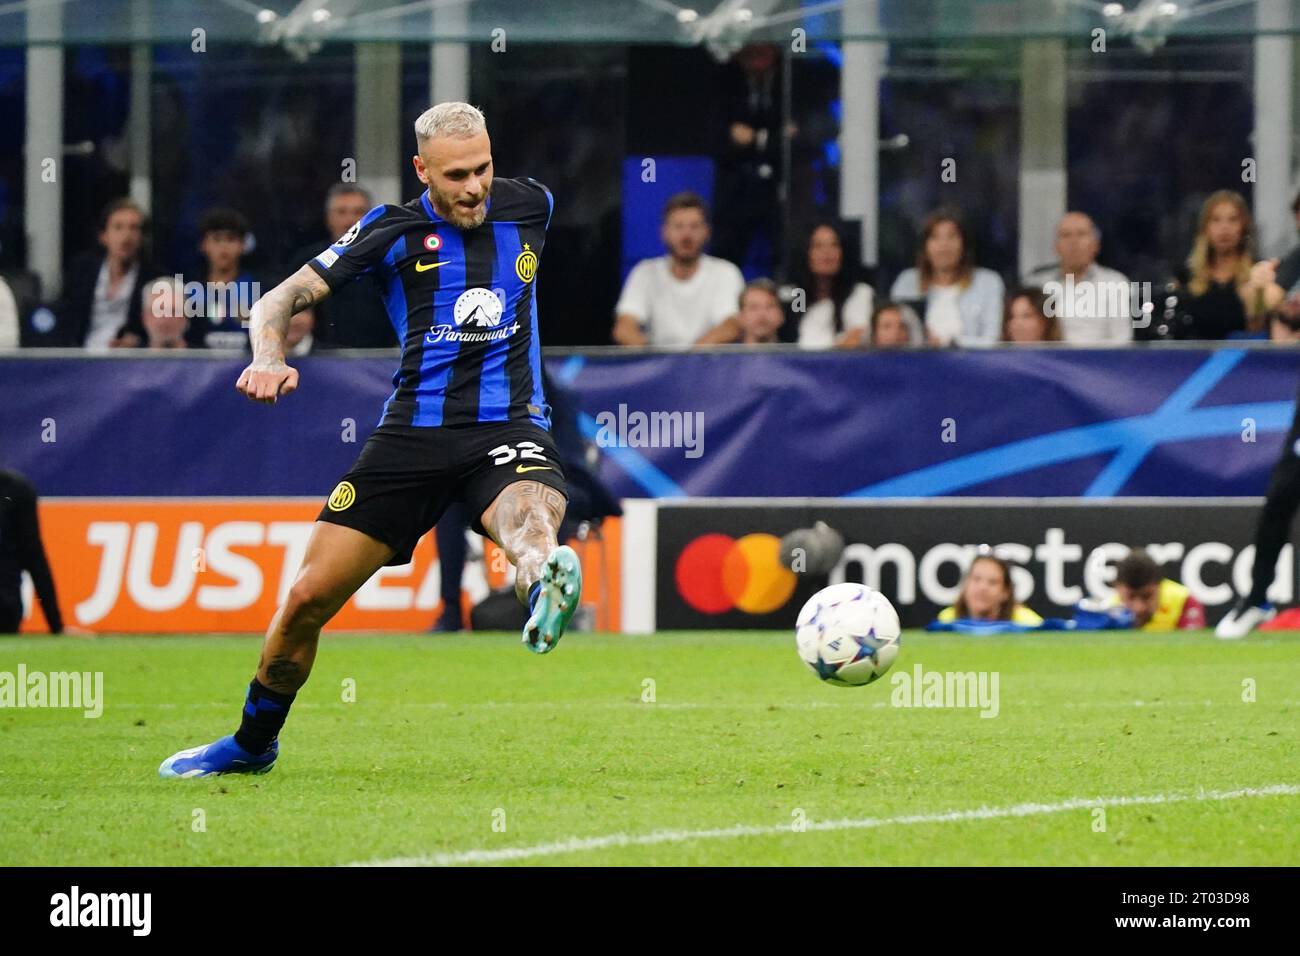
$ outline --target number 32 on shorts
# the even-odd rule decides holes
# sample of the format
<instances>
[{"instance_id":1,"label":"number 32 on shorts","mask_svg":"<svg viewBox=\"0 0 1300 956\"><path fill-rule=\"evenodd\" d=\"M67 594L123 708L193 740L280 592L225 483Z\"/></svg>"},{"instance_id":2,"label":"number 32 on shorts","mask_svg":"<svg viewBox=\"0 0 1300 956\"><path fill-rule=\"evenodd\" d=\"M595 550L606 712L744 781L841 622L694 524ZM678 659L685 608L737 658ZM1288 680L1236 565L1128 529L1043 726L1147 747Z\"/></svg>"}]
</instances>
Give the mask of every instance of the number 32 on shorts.
<instances>
[{"instance_id":1,"label":"number 32 on shorts","mask_svg":"<svg viewBox=\"0 0 1300 956\"><path fill-rule=\"evenodd\" d=\"M532 460L546 462L543 446L530 441L522 441L517 443L512 447L506 443L489 450L488 455L492 457L494 466L505 465L517 459L522 459L516 467L516 472L521 474L536 470L551 470L551 466L547 464L537 465L528 465L525 460Z\"/></svg>"}]
</instances>

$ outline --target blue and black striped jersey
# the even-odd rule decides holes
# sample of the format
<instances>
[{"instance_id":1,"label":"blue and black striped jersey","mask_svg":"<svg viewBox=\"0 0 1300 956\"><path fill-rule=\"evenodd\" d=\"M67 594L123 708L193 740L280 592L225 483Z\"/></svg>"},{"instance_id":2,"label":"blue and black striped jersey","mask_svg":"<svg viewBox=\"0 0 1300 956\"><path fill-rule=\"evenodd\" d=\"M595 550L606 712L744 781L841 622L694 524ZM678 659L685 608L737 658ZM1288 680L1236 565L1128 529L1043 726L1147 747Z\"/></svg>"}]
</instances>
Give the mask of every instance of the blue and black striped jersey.
<instances>
[{"instance_id":1,"label":"blue and black striped jersey","mask_svg":"<svg viewBox=\"0 0 1300 956\"><path fill-rule=\"evenodd\" d=\"M377 205L337 241L308 263L333 290L356 277L369 274L377 283L402 349L401 365L393 377L394 391L385 404L381 424L433 427L527 419L549 429L549 410L543 395L534 283L554 201L548 189L532 179L496 179L492 183L485 220L478 228L460 229L437 215L426 193L402 206Z\"/></svg>"}]
</instances>

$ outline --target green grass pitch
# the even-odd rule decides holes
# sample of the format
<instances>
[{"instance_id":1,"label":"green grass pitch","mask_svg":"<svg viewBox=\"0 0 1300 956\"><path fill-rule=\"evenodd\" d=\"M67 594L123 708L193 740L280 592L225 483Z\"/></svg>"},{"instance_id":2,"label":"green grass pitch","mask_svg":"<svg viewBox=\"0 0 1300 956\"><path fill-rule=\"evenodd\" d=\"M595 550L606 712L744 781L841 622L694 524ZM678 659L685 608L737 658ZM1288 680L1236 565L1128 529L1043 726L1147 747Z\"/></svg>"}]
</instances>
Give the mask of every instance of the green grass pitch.
<instances>
[{"instance_id":1,"label":"green grass pitch","mask_svg":"<svg viewBox=\"0 0 1300 956\"><path fill-rule=\"evenodd\" d=\"M710 632L633 637L572 634L546 658L526 653L515 636L328 635L281 739L281 757L271 774L183 781L158 779L156 767L171 752L233 731L260 643L253 637L0 638L0 671L102 671L105 707L98 720L70 710L0 708L0 865L330 864L402 860L437 864L1070 865L1296 864L1300 859L1300 635L1272 633L1226 644L1208 635L1078 634L986 638L908 633L893 671L875 685L855 689L824 686L798 661L790 633ZM925 671L998 672L999 714L983 719L977 709L896 707L892 675Z\"/></svg>"}]
</instances>

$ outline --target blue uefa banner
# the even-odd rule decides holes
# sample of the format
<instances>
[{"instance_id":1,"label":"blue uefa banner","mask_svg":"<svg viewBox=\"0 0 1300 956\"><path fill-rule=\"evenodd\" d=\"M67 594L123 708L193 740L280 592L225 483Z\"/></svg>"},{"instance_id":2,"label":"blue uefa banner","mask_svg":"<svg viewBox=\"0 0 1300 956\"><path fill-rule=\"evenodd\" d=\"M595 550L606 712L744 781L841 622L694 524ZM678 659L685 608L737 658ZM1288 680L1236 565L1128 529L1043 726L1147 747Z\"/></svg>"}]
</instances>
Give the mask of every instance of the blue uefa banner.
<instances>
[{"instance_id":1,"label":"blue uefa banner","mask_svg":"<svg viewBox=\"0 0 1300 956\"><path fill-rule=\"evenodd\" d=\"M1134 349L1112 351L1055 349L811 354L784 352L552 356L547 367L579 406L579 429L601 448L601 477L621 497L1199 496L1260 495L1291 419L1300 355L1287 349ZM253 405L233 389L245 358L0 358L0 466L24 471L46 495L325 495L357 455L391 389L392 358L319 358L300 359L301 389L274 407Z\"/></svg>"},{"instance_id":2,"label":"blue uefa banner","mask_svg":"<svg viewBox=\"0 0 1300 956\"><path fill-rule=\"evenodd\" d=\"M690 448L605 447L604 478L623 496L824 496L835 497L1028 496L1240 496L1261 494L1293 415L1300 356L1288 349L1133 349L1109 351L1055 349L831 354L708 354L591 359L573 356L550 367L580 398L586 435L607 442L631 435L620 423L639 412L694 412L699 436Z\"/></svg>"},{"instance_id":3,"label":"blue uefa banner","mask_svg":"<svg viewBox=\"0 0 1300 956\"><path fill-rule=\"evenodd\" d=\"M377 424L383 400L389 393L395 360L305 359L294 361L302 376L299 390L273 406L253 404L234 388L247 358L115 358L0 359L0 467L15 468L31 478L42 495L97 496L196 496L325 495L357 455L365 438Z\"/></svg>"}]
</instances>

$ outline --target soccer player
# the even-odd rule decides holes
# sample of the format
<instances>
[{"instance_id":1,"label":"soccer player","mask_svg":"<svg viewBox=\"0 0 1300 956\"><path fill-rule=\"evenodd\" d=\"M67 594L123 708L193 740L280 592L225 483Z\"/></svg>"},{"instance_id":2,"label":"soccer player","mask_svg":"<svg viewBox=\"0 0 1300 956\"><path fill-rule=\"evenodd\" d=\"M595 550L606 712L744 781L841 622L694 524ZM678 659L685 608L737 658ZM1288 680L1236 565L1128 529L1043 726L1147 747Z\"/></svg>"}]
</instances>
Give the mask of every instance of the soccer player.
<instances>
[{"instance_id":1,"label":"soccer player","mask_svg":"<svg viewBox=\"0 0 1300 956\"><path fill-rule=\"evenodd\" d=\"M401 363L377 428L318 516L299 573L270 625L236 733L169 757L159 768L164 778L270 771L278 755L277 738L296 693L309 677L322 627L378 568L409 563L414 546L454 500L467 504L475 530L491 536L517 568L516 593L531 609L522 640L536 654L554 649L580 601L581 571L575 552L556 543L567 500L563 473L549 431L549 409L543 396L534 282L553 203L550 191L532 179L495 179L485 117L471 105L452 102L433 106L415 121L418 151L412 162L427 191L404 206L378 205L329 247L257 302L250 323L254 358L238 379L237 389L250 399L271 405L297 387L298 373L284 363L284 343L291 316L360 274L375 275L402 348Z\"/></svg>"},{"instance_id":2,"label":"soccer player","mask_svg":"<svg viewBox=\"0 0 1300 956\"><path fill-rule=\"evenodd\" d=\"M1255 552L1250 593L1240 597L1216 626L1215 637L1230 640L1245 638L1253 629L1277 616L1277 611L1267 595L1275 579L1278 559L1289 538L1291 529L1300 501L1300 405L1297 412L1283 444L1282 454L1272 471L1267 489L1265 503L1258 517L1254 539Z\"/></svg>"},{"instance_id":3,"label":"soccer player","mask_svg":"<svg viewBox=\"0 0 1300 956\"><path fill-rule=\"evenodd\" d=\"M1267 596L1276 576L1278 559L1289 538L1296 513L1300 506L1300 404L1298 404L1292 424L1283 442L1282 453L1271 472L1264 506L1258 517L1254 539L1255 552L1250 593L1240 598L1216 626L1215 636L1222 639L1241 639L1262 624L1277 616L1277 611ZM1300 295L1293 294L1288 296L1274 314L1270 326L1270 337L1277 342L1294 341L1293 335L1300 327Z\"/></svg>"}]
</instances>

